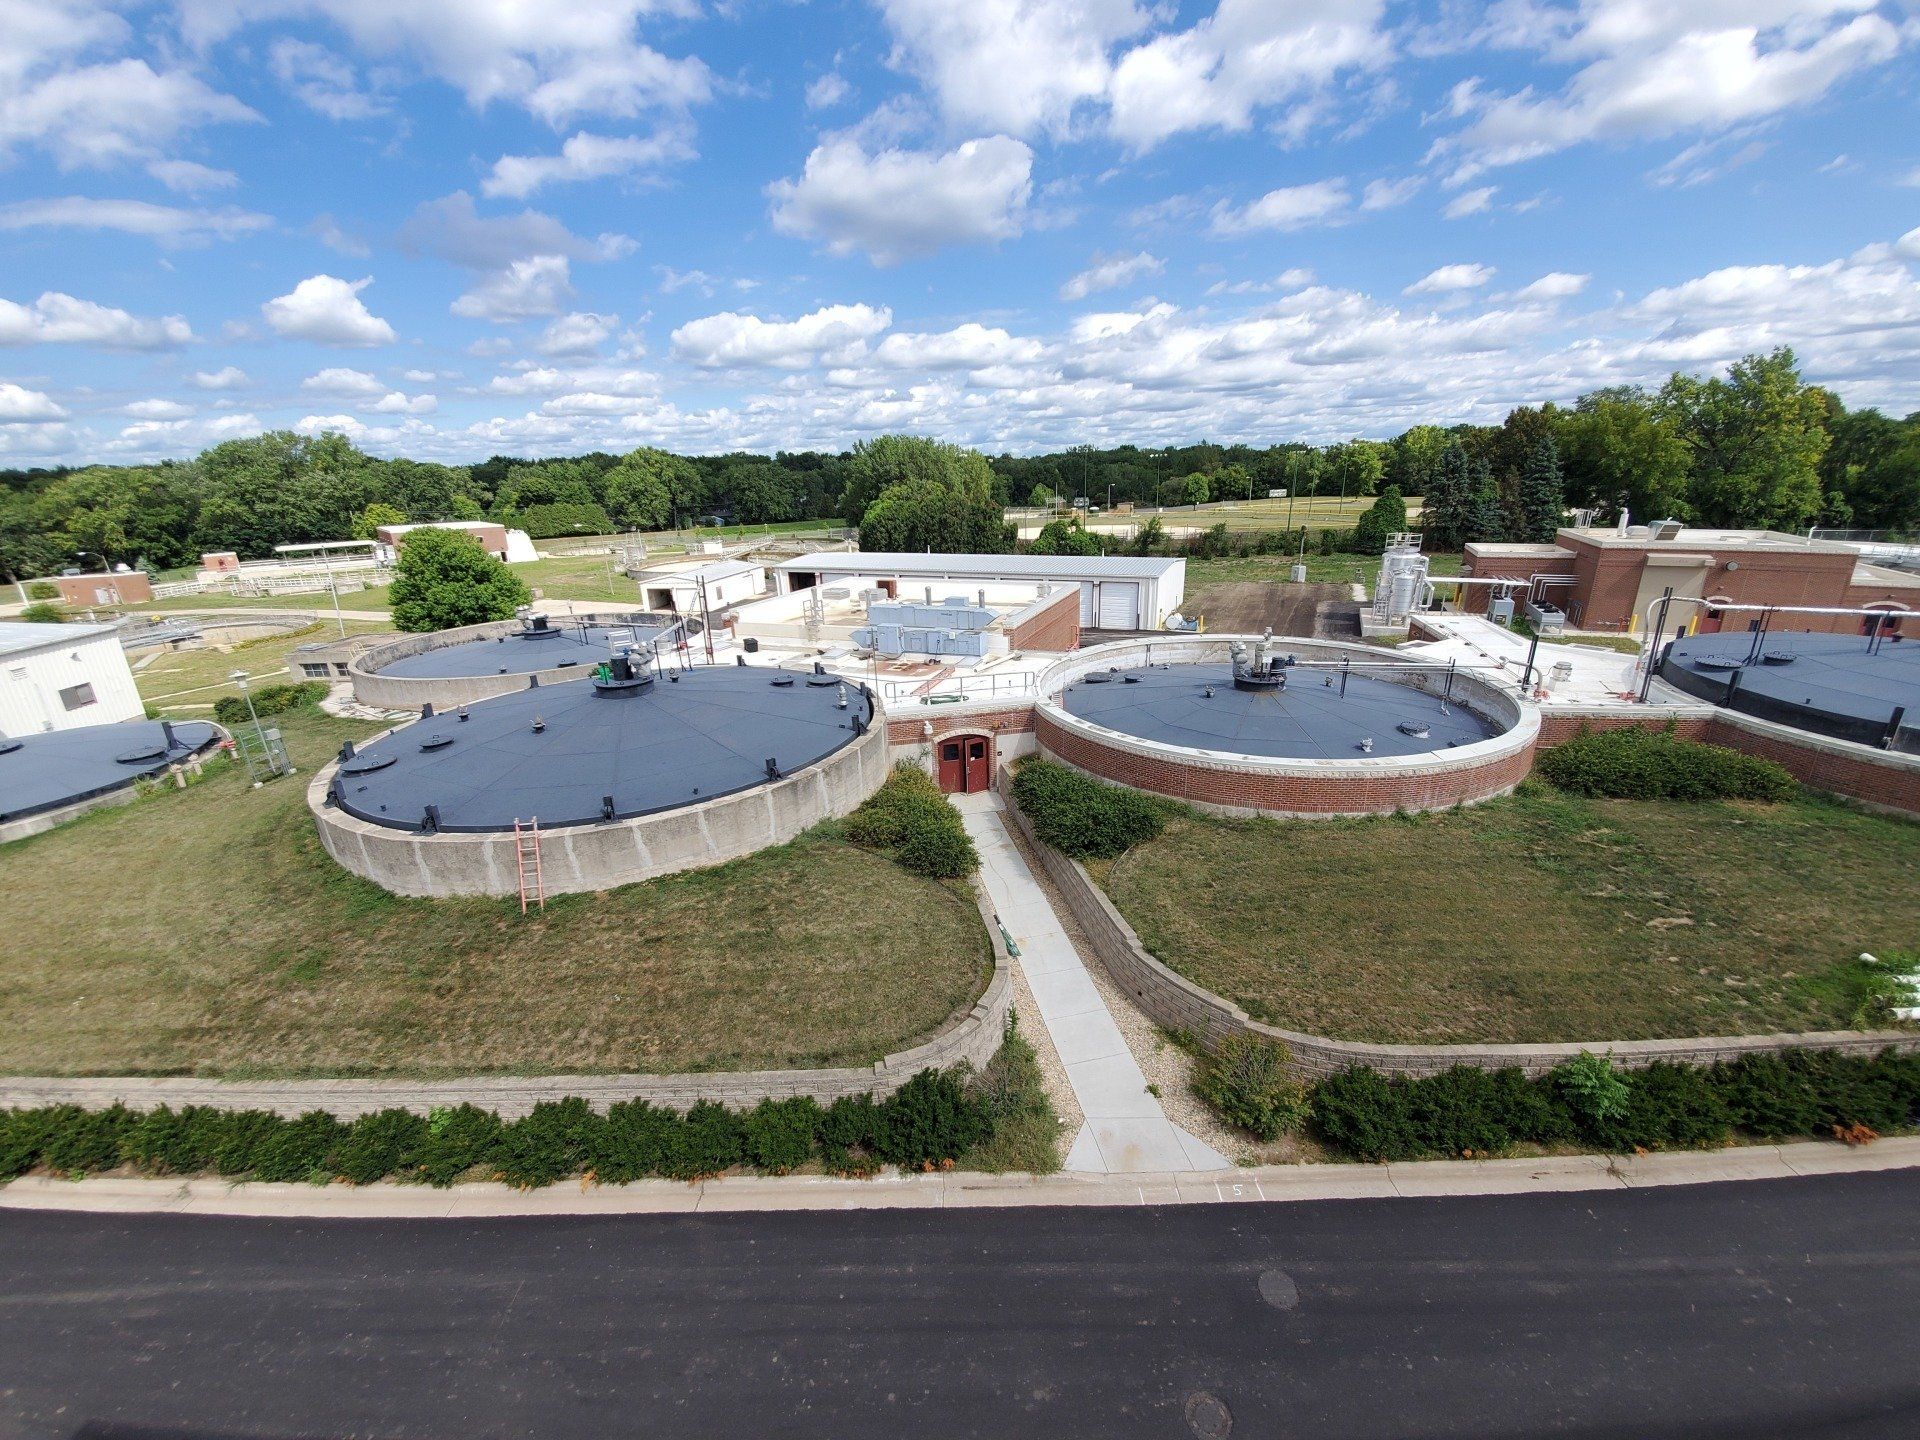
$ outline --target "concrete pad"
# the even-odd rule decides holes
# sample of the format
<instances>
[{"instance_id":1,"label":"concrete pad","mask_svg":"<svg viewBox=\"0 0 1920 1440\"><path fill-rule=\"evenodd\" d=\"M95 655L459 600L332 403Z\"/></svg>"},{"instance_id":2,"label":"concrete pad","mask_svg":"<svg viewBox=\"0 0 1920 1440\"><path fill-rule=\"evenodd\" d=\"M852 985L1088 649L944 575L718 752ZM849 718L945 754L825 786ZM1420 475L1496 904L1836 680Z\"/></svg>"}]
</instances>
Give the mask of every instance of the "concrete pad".
<instances>
[{"instance_id":1,"label":"concrete pad","mask_svg":"<svg viewBox=\"0 0 1920 1440\"><path fill-rule=\"evenodd\" d=\"M1619 1189L1623 1183L1612 1171L1606 1156L1590 1155L1517 1160L1396 1162L1385 1167L1397 1193L1408 1196L1474 1195Z\"/></svg>"},{"instance_id":2,"label":"concrete pad","mask_svg":"<svg viewBox=\"0 0 1920 1440\"><path fill-rule=\"evenodd\" d=\"M1145 1089L1145 1079L1129 1053L1083 1062L1065 1061L1069 1079L1082 1103L1083 1112L1090 1121L1110 1119L1154 1119L1164 1121L1164 1114L1154 1096ZM1188 1168L1184 1164L1173 1168Z\"/></svg>"},{"instance_id":3,"label":"concrete pad","mask_svg":"<svg viewBox=\"0 0 1920 1440\"><path fill-rule=\"evenodd\" d=\"M1252 1182L1258 1186L1261 1198L1270 1201L1294 1201L1348 1199L1400 1199L1400 1193L1384 1165L1354 1164L1350 1165L1316 1165L1263 1167L1243 1174L1242 1181L1220 1181L1224 1184Z\"/></svg>"},{"instance_id":4,"label":"concrete pad","mask_svg":"<svg viewBox=\"0 0 1920 1440\"><path fill-rule=\"evenodd\" d=\"M1797 1174L1773 1146L1727 1148L1719 1151L1658 1153L1614 1159L1614 1171L1629 1188L1729 1180L1787 1178Z\"/></svg>"},{"instance_id":5,"label":"concrete pad","mask_svg":"<svg viewBox=\"0 0 1920 1440\"><path fill-rule=\"evenodd\" d=\"M1234 1168L1233 1162L1205 1142L1176 1124L1175 1133L1187 1158L1189 1168L1198 1171L1216 1171Z\"/></svg>"},{"instance_id":6,"label":"concrete pad","mask_svg":"<svg viewBox=\"0 0 1920 1440\"><path fill-rule=\"evenodd\" d=\"M1051 1032L1057 1020L1090 1012L1107 1013L1099 992L1082 966L1056 968L1039 972L1025 971L1029 986Z\"/></svg>"},{"instance_id":7,"label":"concrete pad","mask_svg":"<svg viewBox=\"0 0 1920 1440\"><path fill-rule=\"evenodd\" d=\"M1896 1137L1876 1141L1865 1147L1848 1146L1835 1141L1808 1141L1779 1146L1777 1152L1785 1164L1801 1175L1831 1174L1904 1168L1920 1164L1920 1137Z\"/></svg>"},{"instance_id":8,"label":"concrete pad","mask_svg":"<svg viewBox=\"0 0 1920 1440\"><path fill-rule=\"evenodd\" d=\"M1106 1162L1101 1153L1090 1124L1084 1123L1076 1135L1063 1164L1063 1170L1070 1172L1106 1173Z\"/></svg>"},{"instance_id":9,"label":"concrete pad","mask_svg":"<svg viewBox=\"0 0 1920 1440\"><path fill-rule=\"evenodd\" d=\"M1057 1048L1065 1061L1071 1064L1104 1059L1129 1054L1124 1038L1110 1014L1103 1009L1060 1018L1049 1022L1048 1028Z\"/></svg>"},{"instance_id":10,"label":"concrete pad","mask_svg":"<svg viewBox=\"0 0 1920 1440\"><path fill-rule=\"evenodd\" d=\"M1087 1121L1109 1173L1172 1172L1187 1169L1187 1160L1174 1126L1162 1117L1137 1119L1104 1119Z\"/></svg>"},{"instance_id":11,"label":"concrete pad","mask_svg":"<svg viewBox=\"0 0 1920 1440\"><path fill-rule=\"evenodd\" d=\"M944 1205L944 1177L936 1174L871 1181L806 1177L763 1178L759 1177L729 1177L701 1184L697 1208L700 1213L791 1210L934 1209Z\"/></svg>"}]
</instances>

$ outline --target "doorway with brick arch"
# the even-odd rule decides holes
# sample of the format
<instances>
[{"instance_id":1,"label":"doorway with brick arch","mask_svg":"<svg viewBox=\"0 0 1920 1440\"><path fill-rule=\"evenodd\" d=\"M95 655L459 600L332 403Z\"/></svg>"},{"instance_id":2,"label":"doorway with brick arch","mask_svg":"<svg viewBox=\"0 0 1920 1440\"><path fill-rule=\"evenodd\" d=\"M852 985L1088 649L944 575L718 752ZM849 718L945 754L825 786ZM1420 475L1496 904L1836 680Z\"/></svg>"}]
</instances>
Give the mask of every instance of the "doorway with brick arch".
<instances>
[{"instance_id":1,"label":"doorway with brick arch","mask_svg":"<svg viewBox=\"0 0 1920 1440\"><path fill-rule=\"evenodd\" d=\"M939 787L943 793L973 793L987 790L991 787L995 752L994 737L989 734L956 734L943 736L935 741L936 776Z\"/></svg>"}]
</instances>

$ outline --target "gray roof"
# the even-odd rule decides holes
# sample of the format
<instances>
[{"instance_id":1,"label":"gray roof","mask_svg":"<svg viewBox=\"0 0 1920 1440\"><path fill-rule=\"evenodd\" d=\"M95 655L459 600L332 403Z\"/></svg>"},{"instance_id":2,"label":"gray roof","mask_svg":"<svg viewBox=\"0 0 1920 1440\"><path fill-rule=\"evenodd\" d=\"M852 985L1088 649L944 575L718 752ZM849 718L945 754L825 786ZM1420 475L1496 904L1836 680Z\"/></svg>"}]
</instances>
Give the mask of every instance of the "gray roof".
<instances>
[{"instance_id":1,"label":"gray roof","mask_svg":"<svg viewBox=\"0 0 1920 1440\"><path fill-rule=\"evenodd\" d=\"M130 721L0 739L0 821L11 821L125 787L213 744L221 735L216 726L200 721L177 722L169 727L155 721Z\"/></svg>"},{"instance_id":2,"label":"gray roof","mask_svg":"<svg viewBox=\"0 0 1920 1440\"><path fill-rule=\"evenodd\" d=\"M422 828L428 804L437 807L441 830L476 832L511 830L516 819L537 818L543 827L598 823L608 797L620 819L691 805L766 783L768 758L786 775L802 769L851 744L872 717L871 702L855 684L757 666L720 666L668 672L642 692L611 696L588 682L525 689L406 725L365 745L340 769L331 802L370 823L409 830Z\"/></svg>"},{"instance_id":3,"label":"gray roof","mask_svg":"<svg viewBox=\"0 0 1920 1440\"><path fill-rule=\"evenodd\" d=\"M1184 568L1184 559L1172 557L1014 555L1006 554L929 554L910 552L816 552L779 561L774 568L781 571L813 571L860 575L912 575L1028 579L1160 579L1176 568Z\"/></svg>"},{"instance_id":4,"label":"gray roof","mask_svg":"<svg viewBox=\"0 0 1920 1440\"><path fill-rule=\"evenodd\" d=\"M108 624L76 623L55 624L0 621L0 654L19 653L53 647L76 640L112 633L116 627Z\"/></svg>"},{"instance_id":5,"label":"gray roof","mask_svg":"<svg viewBox=\"0 0 1920 1440\"><path fill-rule=\"evenodd\" d=\"M1444 705L1440 697L1372 675L1340 676L1335 668L1292 668L1283 690L1241 691L1234 686L1230 661L1134 667L1117 673L1098 672L1069 684L1059 701L1069 713L1114 731L1173 746L1264 757L1346 760L1426 754L1487 739L1499 730L1459 703ZM1399 726L1426 727L1425 735L1408 735ZM1371 749L1361 751L1362 739L1371 739Z\"/></svg>"}]
</instances>

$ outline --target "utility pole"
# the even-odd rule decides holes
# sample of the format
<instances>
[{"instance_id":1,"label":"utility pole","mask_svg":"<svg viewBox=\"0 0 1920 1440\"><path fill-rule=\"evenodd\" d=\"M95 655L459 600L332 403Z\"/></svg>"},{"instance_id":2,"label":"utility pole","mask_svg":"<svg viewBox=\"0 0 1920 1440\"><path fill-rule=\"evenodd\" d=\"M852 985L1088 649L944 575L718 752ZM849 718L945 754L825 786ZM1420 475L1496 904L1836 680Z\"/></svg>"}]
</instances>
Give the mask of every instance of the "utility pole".
<instances>
[{"instance_id":1,"label":"utility pole","mask_svg":"<svg viewBox=\"0 0 1920 1440\"><path fill-rule=\"evenodd\" d=\"M703 635L707 656L710 664L715 663L715 649L712 636L712 624L707 601L706 582L703 575L695 575L700 601L703 625Z\"/></svg>"}]
</instances>

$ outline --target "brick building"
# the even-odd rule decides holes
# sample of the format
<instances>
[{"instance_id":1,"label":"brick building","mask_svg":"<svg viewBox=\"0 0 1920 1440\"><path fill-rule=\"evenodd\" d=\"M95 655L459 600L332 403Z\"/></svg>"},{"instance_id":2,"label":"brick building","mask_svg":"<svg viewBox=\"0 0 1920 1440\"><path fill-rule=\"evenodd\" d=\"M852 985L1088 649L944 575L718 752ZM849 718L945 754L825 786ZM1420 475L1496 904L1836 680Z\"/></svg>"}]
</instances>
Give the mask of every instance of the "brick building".
<instances>
[{"instance_id":1,"label":"brick building","mask_svg":"<svg viewBox=\"0 0 1920 1440\"><path fill-rule=\"evenodd\" d=\"M1668 624L1710 633L1723 627L1746 628L1746 614L1722 615L1710 603L1920 611L1920 575L1866 563L1855 546L1765 531L1696 529L1669 524L1650 527L1561 529L1552 544L1468 543L1462 575L1517 580L1516 599L1545 599L1566 613L1570 626L1584 630L1629 633L1645 629L1649 609L1670 585L1675 596L1708 603L1675 607ZM1860 616L1802 615L1779 617L1781 629L1855 631L1865 623ZM1462 608L1485 611L1492 586L1463 587ZM1920 620L1895 622L1909 634L1920 634Z\"/></svg>"}]
</instances>

